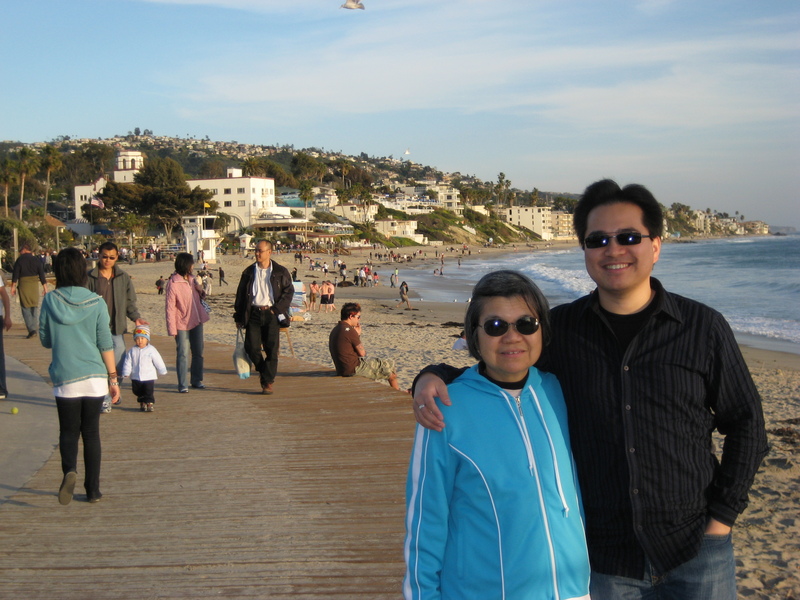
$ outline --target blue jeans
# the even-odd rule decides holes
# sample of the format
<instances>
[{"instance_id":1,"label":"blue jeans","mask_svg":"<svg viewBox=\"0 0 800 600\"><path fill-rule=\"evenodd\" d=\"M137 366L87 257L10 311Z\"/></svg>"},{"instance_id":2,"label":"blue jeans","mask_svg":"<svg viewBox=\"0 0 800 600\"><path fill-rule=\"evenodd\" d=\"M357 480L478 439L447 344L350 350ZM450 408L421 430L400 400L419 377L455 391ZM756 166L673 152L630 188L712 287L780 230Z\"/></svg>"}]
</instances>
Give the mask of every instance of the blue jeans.
<instances>
[{"instance_id":1,"label":"blue jeans","mask_svg":"<svg viewBox=\"0 0 800 600\"><path fill-rule=\"evenodd\" d=\"M200 385L203 380L203 351L204 347L203 334L203 325L199 324L191 330L179 330L176 337L177 358L176 363L179 390L188 388L190 383L194 386ZM191 366L189 366L189 356L191 352Z\"/></svg>"},{"instance_id":2,"label":"blue jeans","mask_svg":"<svg viewBox=\"0 0 800 600\"><path fill-rule=\"evenodd\" d=\"M38 330L38 304L37 306L29 307L21 306L21 310L24 322L26 326L27 330L29 334L34 332Z\"/></svg>"},{"instance_id":3,"label":"blue jeans","mask_svg":"<svg viewBox=\"0 0 800 600\"><path fill-rule=\"evenodd\" d=\"M591 600L737 600L734 557L731 534L723 535L705 535L698 556L666 573L660 574L655 571L650 561L646 561L645 579L640 580L602 574L593 571L591 575Z\"/></svg>"}]
</instances>

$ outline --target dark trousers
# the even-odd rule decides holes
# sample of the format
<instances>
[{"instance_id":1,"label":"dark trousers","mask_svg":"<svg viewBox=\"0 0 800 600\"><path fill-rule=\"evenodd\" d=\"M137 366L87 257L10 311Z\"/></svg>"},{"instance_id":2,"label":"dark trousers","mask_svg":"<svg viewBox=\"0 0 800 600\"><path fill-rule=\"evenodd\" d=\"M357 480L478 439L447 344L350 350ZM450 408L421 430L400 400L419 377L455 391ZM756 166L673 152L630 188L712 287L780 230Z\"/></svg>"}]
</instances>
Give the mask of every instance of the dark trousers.
<instances>
[{"instance_id":1,"label":"dark trousers","mask_svg":"<svg viewBox=\"0 0 800 600\"><path fill-rule=\"evenodd\" d=\"M99 427L100 413L103 397L64 398L56 397L60 429L59 442L63 473L77 471L77 463L79 439L83 438L84 454L85 478L84 485L87 495L91 497L99 495L100 468L101 460L101 447Z\"/></svg>"},{"instance_id":2,"label":"dark trousers","mask_svg":"<svg viewBox=\"0 0 800 600\"><path fill-rule=\"evenodd\" d=\"M245 349L256 370L260 373L260 381L262 386L274 382L277 373L280 329L277 316L268 310L263 310L252 309L245 333Z\"/></svg>"},{"instance_id":3,"label":"dark trousers","mask_svg":"<svg viewBox=\"0 0 800 600\"><path fill-rule=\"evenodd\" d=\"M131 379L131 388L138 401L148 403L155 403L154 392L154 387L155 381L151 380L143 381Z\"/></svg>"}]
</instances>

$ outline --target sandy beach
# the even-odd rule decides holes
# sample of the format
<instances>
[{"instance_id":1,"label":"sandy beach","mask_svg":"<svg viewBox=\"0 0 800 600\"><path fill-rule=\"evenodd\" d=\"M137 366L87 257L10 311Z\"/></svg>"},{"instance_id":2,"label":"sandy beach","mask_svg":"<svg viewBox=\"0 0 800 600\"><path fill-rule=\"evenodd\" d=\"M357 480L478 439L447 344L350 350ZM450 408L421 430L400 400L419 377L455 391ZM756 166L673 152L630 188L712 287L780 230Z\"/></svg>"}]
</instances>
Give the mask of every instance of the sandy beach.
<instances>
[{"instance_id":1,"label":"sandy beach","mask_svg":"<svg viewBox=\"0 0 800 600\"><path fill-rule=\"evenodd\" d=\"M734 532L740 598L800 600L800 521L797 508L800 503L800 467L797 462L800 434L800 356L743 347L743 353L762 397L771 449L761 468L751 491L751 504L737 522ZM307 320L294 322L289 333L295 356L333 370L327 347L329 332L339 319L339 309L344 301L358 301L362 307L363 339L368 355L396 359L401 387L409 387L416 373L427 364L445 362L460 366L475 362L463 351L454 351L450 348L461 330L465 306L459 303L437 303L420 301L412 288L412 311L396 306L399 301L397 290L389 287L389 276L395 265L375 261L376 268L381 274L381 286L337 288L335 311L307 313ZM220 256L217 264L209 265L215 279L211 295L212 317L205 327L205 339L234 346L235 332L232 316L232 304L241 271L252 261L236 256ZM126 264L121 267L132 276L136 287L140 312L150 323L154 334L165 335L163 295L158 297L154 283L160 276L168 277L173 271L171 262ZM434 268L438 263L432 248L424 248L428 256L398 267ZM322 272L309 272L307 260L298 270L299 279L306 283L322 280ZM346 258L349 273L370 255L366 250ZM474 246L472 255L464 260L478 260L487 253L507 253L513 248L481 249L481 255ZM290 269L295 266L293 254L273 254L273 259ZM171 369L174 362L174 348L159 348ZM224 268L229 285L220 287L216 271L220 265ZM15 323L22 322L18 304L12 301L12 317ZM332 256L310 255L332 263ZM290 352L282 335L282 352ZM275 386L280 385L280 372Z\"/></svg>"}]
</instances>

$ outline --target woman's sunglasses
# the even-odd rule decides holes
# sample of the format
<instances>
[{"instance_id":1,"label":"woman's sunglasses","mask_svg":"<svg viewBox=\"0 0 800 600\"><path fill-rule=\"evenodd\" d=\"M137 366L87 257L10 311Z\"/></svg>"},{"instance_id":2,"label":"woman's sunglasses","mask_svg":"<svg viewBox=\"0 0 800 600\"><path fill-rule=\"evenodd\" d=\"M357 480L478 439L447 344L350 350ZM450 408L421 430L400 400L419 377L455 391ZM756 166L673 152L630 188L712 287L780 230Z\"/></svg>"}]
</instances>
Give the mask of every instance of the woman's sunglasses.
<instances>
[{"instance_id":1,"label":"woman's sunglasses","mask_svg":"<svg viewBox=\"0 0 800 600\"><path fill-rule=\"evenodd\" d=\"M505 334L512 325L520 335L533 335L539 328L539 322L537 318L529 316L519 318L514 324L501 319L490 319L484 322L481 326L484 330L486 334L492 337L499 337Z\"/></svg>"},{"instance_id":2,"label":"woman's sunglasses","mask_svg":"<svg viewBox=\"0 0 800 600\"><path fill-rule=\"evenodd\" d=\"M643 238L651 238L651 235L644 235L638 232L627 232L614 235L597 233L587 236L584 241L585 248L594 249L608 246L612 237L621 246L628 246L640 244Z\"/></svg>"}]
</instances>

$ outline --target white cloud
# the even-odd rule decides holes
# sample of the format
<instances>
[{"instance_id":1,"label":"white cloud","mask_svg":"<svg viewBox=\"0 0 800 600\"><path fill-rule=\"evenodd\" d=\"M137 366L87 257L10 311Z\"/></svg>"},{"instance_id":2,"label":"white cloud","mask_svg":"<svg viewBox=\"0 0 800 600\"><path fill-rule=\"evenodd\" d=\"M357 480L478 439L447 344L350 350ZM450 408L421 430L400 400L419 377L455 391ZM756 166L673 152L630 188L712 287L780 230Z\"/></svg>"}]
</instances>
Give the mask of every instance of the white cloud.
<instances>
[{"instance_id":1,"label":"white cloud","mask_svg":"<svg viewBox=\"0 0 800 600\"><path fill-rule=\"evenodd\" d=\"M798 82L796 66L757 62L757 56L795 51L800 43L794 33L749 37L723 36L677 41L637 41L594 44L539 42L537 30L528 38L518 35L518 29L506 29L502 16L494 22L484 3L471 7L490 19L476 24L471 18L453 16L458 34L438 33L437 20L427 20L414 31L407 20L348 30L322 44L314 43L320 32L310 30L288 45L277 45L239 64L230 56L196 67L188 98L199 105L262 105L266 109L277 107L289 114L365 114L397 111L449 109L469 114L503 111L595 128L666 127L686 130L798 117Z\"/></svg>"}]
</instances>

